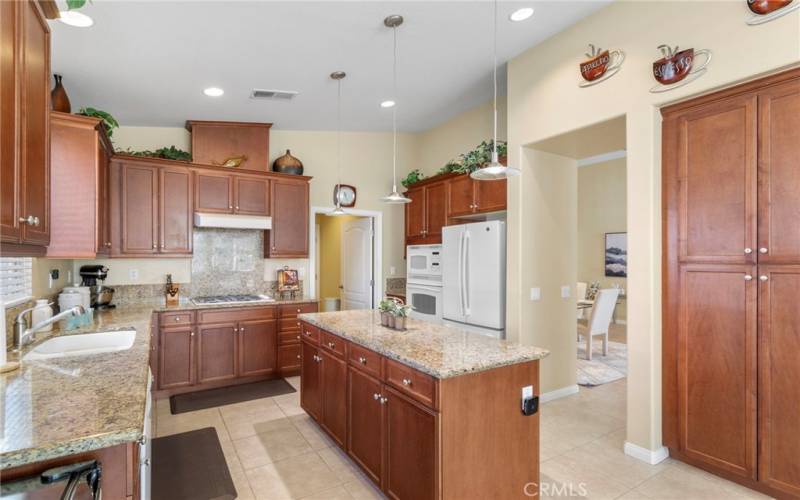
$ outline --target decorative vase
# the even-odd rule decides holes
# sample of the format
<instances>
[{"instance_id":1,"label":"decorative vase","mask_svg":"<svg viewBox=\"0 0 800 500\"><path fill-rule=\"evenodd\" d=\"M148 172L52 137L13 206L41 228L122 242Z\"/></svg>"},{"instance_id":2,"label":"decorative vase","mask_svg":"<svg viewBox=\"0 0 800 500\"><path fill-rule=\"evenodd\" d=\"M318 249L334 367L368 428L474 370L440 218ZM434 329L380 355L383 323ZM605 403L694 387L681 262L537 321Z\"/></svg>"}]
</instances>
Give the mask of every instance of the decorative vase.
<instances>
[{"instance_id":1,"label":"decorative vase","mask_svg":"<svg viewBox=\"0 0 800 500\"><path fill-rule=\"evenodd\" d=\"M55 85L51 92L52 109L59 112L70 113L71 111L71 105L66 92L62 84L62 76L58 74L54 74Z\"/></svg>"},{"instance_id":2,"label":"decorative vase","mask_svg":"<svg viewBox=\"0 0 800 500\"><path fill-rule=\"evenodd\" d=\"M406 330L406 317L404 316L395 316L394 319L394 329L399 331L403 331Z\"/></svg>"},{"instance_id":3,"label":"decorative vase","mask_svg":"<svg viewBox=\"0 0 800 500\"><path fill-rule=\"evenodd\" d=\"M388 326L389 322L389 318L390 314L387 312L383 311L380 313L381 321L381 325L384 326Z\"/></svg>"},{"instance_id":4,"label":"decorative vase","mask_svg":"<svg viewBox=\"0 0 800 500\"><path fill-rule=\"evenodd\" d=\"M395 324L396 317L393 314L389 313L388 312L387 323L387 327L392 328L394 328Z\"/></svg>"},{"instance_id":5,"label":"decorative vase","mask_svg":"<svg viewBox=\"0 0 800 500\"><path fill-rule=\"evenodd\" d=\"M285 154L277 158L273 163L273 171L283 173L295 175L303 175L303 163L297 158L291 155L290 151L288 148Z\"/></svg>"}]
</instances>

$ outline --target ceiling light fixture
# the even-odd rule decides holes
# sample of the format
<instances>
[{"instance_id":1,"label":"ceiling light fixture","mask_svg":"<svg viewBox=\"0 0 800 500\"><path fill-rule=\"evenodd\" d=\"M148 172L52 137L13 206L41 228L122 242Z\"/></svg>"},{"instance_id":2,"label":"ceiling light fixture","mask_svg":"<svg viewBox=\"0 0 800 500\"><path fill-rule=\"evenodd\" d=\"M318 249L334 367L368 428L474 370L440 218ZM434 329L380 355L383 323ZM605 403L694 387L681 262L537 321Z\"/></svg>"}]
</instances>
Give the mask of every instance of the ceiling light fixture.
<instances>
[{"instance_id":1,"label":"ceiling light fixture","mask_svg":"<svg viewBox=\"0 0 800 500\"><path fill-rule=\"evenodd\" d=\"M500 163L497 150L497 0L495 0L493 6L494 10L493 23L493 130L493 136L491 160L487 166L477 169L470 174L471 178L481 181L500 180L519 175L521 172L516 168L505 166Z\"/></svg>"},{"instance_id":2,"label":"ceiling light fixture","mask_svg":"<svg viewBox=\"0 0 800 500\"><path fill-rule=\"evenodd\" d=\"M346 73L342 71L337 71L330 74L330 78L337 82L337 183L334 189L334 194L336 201L336 205L333 211L326 214L329 216L339 216L347 214L343 208L342 209L341 202L340 193L339 189L341 185L341 99L341 89L342 79L346 78Z\"/></svg>"},{"instance_id":3,"label":"ceiling light fixture","mask_svg":"<svg viewBox=\"0 0 800 500\"><path fill-rule=\"evenodd\" d=\"M60 11L58 20L65 24L75 27L91 27L94 23L93 19L85 14L75 11Z\"/></svg>"},{"instance_id":4,"label":"ceiling light fixture","mask_svg":"<svg viewBox=\"0 0 800 500\"><path fill-rule=\"evenodd\" d=\"M219 97L223 95L224 94L224 90L220 88L216 87L210 87L205 89L204 88L203 92L206 96L213 97Z\"/></svg>"},{"instance_id":5,"label":"ceiling light fixture","mask_svg":"<svg viewBox=\"0 0 800 500\"><path fill-rule=\"evenodd\" d=\"M395 106L395 101L391 100L385 100L380 103L380 106L383 108L390 108Z\"/></svg>"},{"instance_id":6,"label":"ceiling light fixture","mask_svg":"<svg viewBox=\"0 0 800 500\"><path fill-rule=\"evenodd\" d=\"M412 201L397 191L397 177L396 173L397 155L397 145L396 106L392 106L393 155L393 161L392 165L393 171L392 184L392 192L388 195L382 198L382 201L389 204L404 204ZM397 99L397 29L404 21L403 17L399 15L390 15L384 19L384 26L392 28L393 36L393 100Z\"/></svg>"},{"instance_id":7,"label":"ceiling light fixture","mask_svg":"<svg viewBox=\"0 0 800 500\"><path fill-rule=\"evenodd\" d=\"M517 10L510 14L509 19L516 22L523 21L529 18L533 15L534 11L533 7L525 7Z\"/></svg>"}]
</instances>

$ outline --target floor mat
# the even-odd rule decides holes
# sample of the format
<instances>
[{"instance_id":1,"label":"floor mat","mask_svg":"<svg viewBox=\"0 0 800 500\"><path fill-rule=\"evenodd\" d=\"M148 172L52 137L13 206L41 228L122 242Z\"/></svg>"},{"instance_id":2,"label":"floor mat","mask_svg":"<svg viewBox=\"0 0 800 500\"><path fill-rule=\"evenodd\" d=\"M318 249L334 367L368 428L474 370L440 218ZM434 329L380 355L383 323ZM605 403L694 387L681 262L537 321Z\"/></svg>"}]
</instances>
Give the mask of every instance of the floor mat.
<instances>
[{"instance_id":1,"label":"floor mat","mask_svg":"<svg viewBox=\"0 0 800 500\"><path fill-rule=\"evenodd\" d=\"M216 430L212 427L152 439L152 487L151 494L152 500L232 500L238 497Z\"/></svg>"},{"instance_id":2,"label":"floor mat","mask_svg":"<svg viewBox=\"0 0 800 500\"><path fill-rule=\"evenodd\" d=\"M602 341L598 340L593 342L592 361L585 360L585 340L580 340L577 347L577 384L584 386L596 386L612 382L627 377L627 345L615 342L609 342L609 349L608 356L602 356Z\"/></svg>"},{"instance_id":3,"label":"floor mat","mask_svg":"<svg viewBox=\"0 0 800 500\"><path fill-rule=\"evenodd\" d=\"M211 408L268 397L272 397L297 392L285 379L275 379L265 381L219 388L184 394L170 396L170 410L173 415L193 411Z\"/></svg>"}]
</instances>

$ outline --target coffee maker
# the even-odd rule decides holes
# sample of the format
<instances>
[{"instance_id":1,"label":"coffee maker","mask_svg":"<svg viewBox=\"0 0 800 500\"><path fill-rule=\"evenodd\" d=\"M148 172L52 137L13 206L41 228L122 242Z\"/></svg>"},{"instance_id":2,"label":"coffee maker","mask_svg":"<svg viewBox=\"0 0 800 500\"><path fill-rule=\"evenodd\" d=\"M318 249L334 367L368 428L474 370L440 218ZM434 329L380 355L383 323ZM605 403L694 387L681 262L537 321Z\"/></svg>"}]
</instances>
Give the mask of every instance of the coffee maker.
<instances>
[{"instance_id":1,"label":"coffee maker","mask_svg":"<svg viewBox=\"0 0 800 500\"><path fill-rule=\"evenodd\" d=\"M101 309L110 309L116 307L111 302L114 293L114 289L103 285L102 282L107 278L108 268L101 265L84 265L80 267L79 273L82 279L81 285L90 287L92 308Z\"/></svg>"}]
</instances>

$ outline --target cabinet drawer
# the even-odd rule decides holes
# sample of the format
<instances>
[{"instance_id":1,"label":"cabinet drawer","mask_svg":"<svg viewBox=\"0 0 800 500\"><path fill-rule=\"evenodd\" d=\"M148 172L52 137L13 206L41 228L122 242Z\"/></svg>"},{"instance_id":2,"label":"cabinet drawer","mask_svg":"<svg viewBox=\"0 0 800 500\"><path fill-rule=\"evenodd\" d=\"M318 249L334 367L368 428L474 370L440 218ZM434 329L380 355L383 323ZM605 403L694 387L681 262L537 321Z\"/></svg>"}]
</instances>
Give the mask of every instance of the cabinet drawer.
<instances>
[{"instance_id":1,"label":"cabinet drawer","mask_svg":"<svg viewBox=\"0 0 800 500\"><path fill-rule=\"evenodd\" d=\"M346 341L341 338L323 330L320 330L320 344L322 347L340 357L344 357L346 350Z\"/></svg>"},{"instance_id":2,"label":"cabinet drawer","mask_svg":"<svg viewBox=\"0 0 800 500\"><path fill-rule=\"evenodd\" d=\"M290 318L295 317L299 314L317 312L317 302L310 302L312 303L290 304L280 305L280 318Z\"/></svg>"},{"instance_id":3,"label":"cabinet drawer","mask_svg":"<svg viewBox=\"0 0 800 500\"><path fill-rule=\"evenodd\" d=\"M283 331L279 333L279 345L299 343L301 339L301 333L299 329L294 331Z\"/></svg>"},{"instance_id":4,"label":"cabinet drawer","mask_svg":"<svg viewBox=\"0 0 800 500\"><path fill-rule=\"evenodd\" d=\"M285 371L289 369L299 368L301 364L301 345L299 344L280 346L278 350L278 370Z\"/></svg>"},{"instance_id":5,"label":"cabinet drawer","mask_svg":"<svg viewBox=\"0 0 800 500\"><path fill-rule=\"evenodd\" d=\"M184 312L160 313L159 316L159 322L161 326L186 325L194 324L194 311L186 311Z\"/></svg>"},{"instance_id":6,"label":"cabinet drawer","mask_svg":"<svg viewBox=\"0 0 800 500\"><path fill-rule=\"evenodd\" d=\"M435 408L436 394L436 380L432 377L407 366L392 360L384 358L384 365L385 381L394 387L418 401L432 408Z\"/></svg>"},{"instance_id":7,"label":"cabinet drawer","mask_svg":"<svg viewBox=\"0 0 800 500\"><path fill-rule=\"evenodd\" d=\"M301 337L305 339L309 342L313 344L318 344L320 337L320 332L319 328L304 322L301 322Z\"/></svg>"},{"instance_id":8,"label":"cabinet drawer","mask_svg":"<svg viewBox=\"0 0 800 500\"><path fill-rule=\"evenodd\" d=\"M252 320L272 319L275 315L275 307L260 307L256 308L234 309L203 310L198 312L199 317L198 321L205 324L234 322Z\"/></svg>"},{"instance_id":9,"label":"cabinet drawer","mask_svg":"<svg viewBox=\"0 0 800 500\"><path fill-rule=\"evenodd\" d=\"M300 320L296 318L281 318L279 321L279 332L300 332Z\"/></svg>"},{"instance_id":10,"label":"cabinet drawer","mask_svg":"<svg viewBox=\"0 0 800 500\"><path fill-rule=\"evenodd\" d=\"M365 372L377 378L381 378L381 357L378 353L352 343L350 343L349 352L348 356L350 364Z\"/></svg>"}]
</instances>

